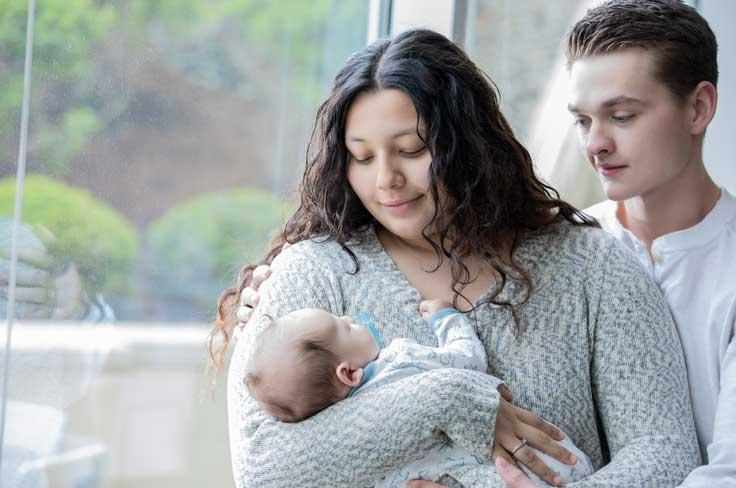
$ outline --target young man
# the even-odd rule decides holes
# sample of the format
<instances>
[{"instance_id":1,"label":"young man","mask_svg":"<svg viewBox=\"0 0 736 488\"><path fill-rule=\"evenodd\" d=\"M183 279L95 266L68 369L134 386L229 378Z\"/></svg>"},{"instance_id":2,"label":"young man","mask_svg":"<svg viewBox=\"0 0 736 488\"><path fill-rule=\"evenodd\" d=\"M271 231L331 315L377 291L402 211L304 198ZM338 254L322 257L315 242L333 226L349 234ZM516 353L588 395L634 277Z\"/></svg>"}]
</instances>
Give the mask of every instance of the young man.
<instances>
[{"instance_id":1,"label":"young man","mask_svg":"<svg viewBox=\"0 0 736 488\"><path fill-rule=\"evenodd\" d=\"M631 249L661 288L677 325L684 348L697 433L704 465L692 471L680 487L736 488L736 201L725 189L717 187L706 171L702 157L703 138L717 106L717 42L706 21L692 8L676 0L614 0L591 10L574 26L567 39L567 54L571 85L570 111L574 115L582 148L598 174L608 199L587 211L600 220L602 226ZM503 461L498 469L511 488L525 488L535 485Z\"/></svg>"}]
</instances>

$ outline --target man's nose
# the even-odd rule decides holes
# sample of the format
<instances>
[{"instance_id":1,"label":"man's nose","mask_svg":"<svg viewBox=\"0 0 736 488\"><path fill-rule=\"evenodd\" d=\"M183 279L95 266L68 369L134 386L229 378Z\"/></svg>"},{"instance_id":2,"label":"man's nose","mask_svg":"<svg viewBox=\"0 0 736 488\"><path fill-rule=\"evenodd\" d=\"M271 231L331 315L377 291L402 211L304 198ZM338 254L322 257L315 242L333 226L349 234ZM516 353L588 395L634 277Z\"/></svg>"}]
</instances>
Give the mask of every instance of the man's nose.
<instances>
[{"instance_id":1,"label":"man's nose","mask_svg":"<svg viewBox=\"0 0 736 488\"><path fill-rule=\"evenodd\" d=\"M612 153L615 147L613 139L604 124L597 122L593 122L587 135L586 142L586 149L590 157L600 156Z\"/></svg>"}]
</instances>

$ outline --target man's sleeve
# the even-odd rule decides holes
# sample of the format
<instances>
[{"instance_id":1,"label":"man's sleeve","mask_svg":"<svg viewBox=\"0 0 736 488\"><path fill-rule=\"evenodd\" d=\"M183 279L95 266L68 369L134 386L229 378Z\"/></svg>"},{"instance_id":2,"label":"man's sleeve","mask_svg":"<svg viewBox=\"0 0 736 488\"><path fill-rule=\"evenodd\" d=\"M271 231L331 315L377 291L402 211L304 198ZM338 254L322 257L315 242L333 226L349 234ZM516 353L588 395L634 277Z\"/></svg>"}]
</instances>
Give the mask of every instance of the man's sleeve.
<instances>
[{"instance_id":1,"label":"man's sleeve","mask_svg":"<svg viewBox=\"0 0 736 488\"><path fill-rule=\"evenodd\" d=\"M720 388L714 425L713 440L707 447L709 461L707 465L700 466L690 473L681 486L681 488L736 488L736 337L732 336L721 367ZM732 330L736 329L736 322Z\"/></svg>"}]
</instances>

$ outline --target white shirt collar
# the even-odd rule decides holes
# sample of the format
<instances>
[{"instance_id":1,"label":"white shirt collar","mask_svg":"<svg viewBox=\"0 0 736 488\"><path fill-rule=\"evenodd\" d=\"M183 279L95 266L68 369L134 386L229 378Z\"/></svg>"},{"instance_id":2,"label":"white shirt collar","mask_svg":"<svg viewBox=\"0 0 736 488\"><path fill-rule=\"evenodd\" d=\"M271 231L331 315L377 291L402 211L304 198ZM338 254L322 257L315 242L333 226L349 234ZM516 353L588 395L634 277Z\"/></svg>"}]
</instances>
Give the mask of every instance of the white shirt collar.
<instances>
[{"instance_id":1,"label":"white shirt collar","mask_svg":"<svg viewBox=\"0 0 736 488\"><path fill-rule=\"evenodd\" d=\"M726 228L728 223L736 218L736 200L725 188L721 188L721 196L712 210L698 223L694 226L658 237L652 244L652 248L661 251L681 251L702 246L717 238L720 233ZM598 219L602 227L624 243L634 248L643 247L641 241L630 231L622 226L617 216L617 210L624 203L607 200L585 210L588 214Z\"/></svg>"}]
</instances>

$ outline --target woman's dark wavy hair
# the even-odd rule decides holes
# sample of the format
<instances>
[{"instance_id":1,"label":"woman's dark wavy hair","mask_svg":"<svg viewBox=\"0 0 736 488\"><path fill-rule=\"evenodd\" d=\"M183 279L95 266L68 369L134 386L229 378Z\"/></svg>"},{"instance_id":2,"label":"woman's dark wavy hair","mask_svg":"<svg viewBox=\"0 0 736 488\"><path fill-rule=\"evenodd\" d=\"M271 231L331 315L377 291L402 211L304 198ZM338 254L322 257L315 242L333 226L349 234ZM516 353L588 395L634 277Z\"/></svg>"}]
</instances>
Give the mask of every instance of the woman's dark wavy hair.
<instances>
[{"instance_id":1,"label":"woman's dark wavy hair","mask_svg":"<svg viewBox=\"0 0 736 488\"><path fill-rule=\"evenodd\" d=\"M293 243L318 236L334 239L354 260L356 274L361 265L346 243L377 222L364 207L347 181L348 151L345 144L346 117L351 105L359 94L387 89L399 89L411 99L425 128L422 132L417 120L417 133L426 144L432 157L429 176L431 193L436 208L433 220L424 228L423 235L437 253L438 268L443 259L450 259L456 302L464 297L461 291L474 279L462 261L465 255L483 256L501 278L485 302L510 310L518 333L524 331L516 309L527 301L532 290L532 282L528 273L514 258L514 252L527 233L564 220L576 225L597 226L596 222L559 198L559 194L535 175L531 156L515 137L510 126L500 111L495 85L454 43L435 31L419 29L404 32L389 40L380 40L352 55L337 75L328 98L319 108L307 155L306 166L300 188L300 205L281 233L273 239L263 263L270 264L286 242ZM234 314L240 293L251 281L255 264L241 269L237 285L224 291L219 300L216 323L209 342L210 356L216 366L221 366L235 320ZM514 303L499 297L510 277L521 280L525 293ZM438 230L439 239L430 240L426 233L429 228ZM219 348L214 350L213 340L221 333L223 340ZM446 197L440 202L440 186Z\"/></svg>"}]
</instances>

